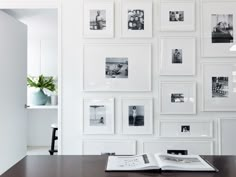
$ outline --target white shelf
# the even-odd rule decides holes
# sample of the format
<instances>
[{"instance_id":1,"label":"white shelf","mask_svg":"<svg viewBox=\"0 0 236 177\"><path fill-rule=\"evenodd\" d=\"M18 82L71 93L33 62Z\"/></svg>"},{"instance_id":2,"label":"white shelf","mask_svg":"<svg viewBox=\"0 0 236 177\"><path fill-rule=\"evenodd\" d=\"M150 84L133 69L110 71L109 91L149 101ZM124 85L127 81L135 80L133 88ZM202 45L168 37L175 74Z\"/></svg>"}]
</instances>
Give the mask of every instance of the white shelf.
<instances>
[{"instance_id":1,"label":"white shelf","mask_svg":"<svg viewBox=\"0 0 236 177\"><path fill-rule=\"evenodd\" d=\"M27 109L58 109L58 106L56 105L41 105L37 106L33 105L28 105Z\"/></svg>"}]
</instances>

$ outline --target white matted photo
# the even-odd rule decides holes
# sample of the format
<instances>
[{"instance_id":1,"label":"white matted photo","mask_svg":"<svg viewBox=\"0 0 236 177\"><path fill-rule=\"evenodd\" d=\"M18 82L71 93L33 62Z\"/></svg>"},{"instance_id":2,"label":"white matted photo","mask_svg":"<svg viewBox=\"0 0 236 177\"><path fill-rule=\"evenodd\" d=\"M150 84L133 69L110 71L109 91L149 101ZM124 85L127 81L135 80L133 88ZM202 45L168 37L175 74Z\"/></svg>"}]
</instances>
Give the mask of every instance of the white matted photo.
<instances>
[{"instance_id":1,"label":"white matted photo","mask_svg":"<svg viewBox=\"0 0 236 177\"><path fill-rule=\"evenodd\" d=\"M236 51L232 51L231 48L235 43L236 31L236 2L234 1L218 2L220 1L211 1L209 2L202 2L202 29L201 44L202 56L205 57L232 57L236 56Z\"/></svg>"},{"instance_id":2,"label":"white matted photo","mask_svg":"<svg viewBox=\"0 0 236 177\"><path fill-rule=\"evenodd\" d=\"M195 38L189 37L162 37L160 41L160 75L194 75L195 73L195 59L196 55L195 52L196 48L195 47L195 42L196 44Z\"/></svg>"},{"instance_id":3,"label":"white matted photo","mask_svg":"<svg viewBox=\"0 0 236 177\"><path fill-rule=\"evenodd\" d=\"M84 46L83 69L83 87L84 91L151 91L151 44L87 44Z\"/></svg>"},{"instance_id":4,"label":"white matted photo","mask_svg":"<svg viewBox=\"0 0 236 177\"><path fill-rule=\"evenodd\" d=\"M152 134L153 132L153 102L152 98L122 98L121 102L121 106L122 110L121 109L122 115L122 128L123 134Z\"/></svg>"},{"instance_id":5,"label":"white matted photo","mask_svg":"<svg viewBox=\"0 0 236 177\"><path fill-rule=\"evenodd\" d=\"M93 98L84 98L83 103L83 130L84 134L113 134L114 132L114 98L97 98L99 99Z\"/></svg>"},{"instance_id":6,"label":"white matted photo","mask_svg":"<svg viewBox=\"0 0 236 177\"><path fill-rule=\"evenodd\" d=\"M206 111L235 111L236 109L236 101L235 103L236 97L236 63L206 63L202 65L203 72L202 70L203 80L203 110Z\"/></svg>"},{"instance_id":7,"label":"white matted photo","mask_svg":"<svg viewBox=\"0 0 236 177\"><path fill-rule=\"evenodd\" d=\"M160 84L160 113L163 114L196 114L196 83L194 82L173 82L161 81Z\"/></svg>"},{"instance_id":8,"label":"white matted photo","mask_svg":"<svg viewBox=\"0 0 236 177\"><path fill-rule=\"evenodd\" d=\"M161 30L164 31L194 31L195 29L195 1L193 0L183 0L179 1L173 0L162 0L161 3Z\"/></svg>"},{"instance_id":9,"label":"white matted photo","mask_svg":"<svg viewBox=\"0 0 236 177\"><path fill-rule=\"evenodd\" d=\"M84 13L83 17L84 27L83 29L84 37L89 38L112 38L114 34L113 29L114 31L114 5L113 1L103 1L99 2L93 1L84 1Z\"/></svg>"},{"instance_id":10,"label":"white matted photo","mask_svg":"<svg viewBox=\"0 0 236 177\"><path fill-rule=\"evenodd\" d=\"M121 30L121 37L133 37L137 38L148 37L152 37L152 1L150 0L140 1L142 0L123 0L122 2L121 15L122 13Z\"/></svg>"}]
</instances>

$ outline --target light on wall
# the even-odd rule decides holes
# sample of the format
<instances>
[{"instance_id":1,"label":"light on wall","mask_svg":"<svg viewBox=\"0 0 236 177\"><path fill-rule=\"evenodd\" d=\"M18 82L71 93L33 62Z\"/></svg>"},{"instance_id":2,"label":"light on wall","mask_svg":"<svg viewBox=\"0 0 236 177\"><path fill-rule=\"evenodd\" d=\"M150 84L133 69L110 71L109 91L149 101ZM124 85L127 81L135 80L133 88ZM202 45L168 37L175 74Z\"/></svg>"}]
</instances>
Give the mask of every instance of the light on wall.
<instances>
[{"instance_id":1,"label":"light on wall","mask_svg":"<svg viewBox=\"0 0 236 177\"><path fill-rule=\"evenodd\" d=\"M230 47L230 51L236 51L236 44L234 44L234 45Z\"/></svg>"}]
</instances>

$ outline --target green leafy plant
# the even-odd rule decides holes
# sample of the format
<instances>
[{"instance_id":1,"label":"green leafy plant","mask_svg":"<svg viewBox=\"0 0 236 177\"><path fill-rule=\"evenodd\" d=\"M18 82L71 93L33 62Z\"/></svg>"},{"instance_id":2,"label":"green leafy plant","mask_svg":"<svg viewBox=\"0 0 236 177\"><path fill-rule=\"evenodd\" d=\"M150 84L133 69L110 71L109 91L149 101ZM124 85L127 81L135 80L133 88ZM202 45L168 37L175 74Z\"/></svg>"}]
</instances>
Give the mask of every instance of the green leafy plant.
<instances>
[{"instance_id":1,"label":"green leafy plant","mask_svg":"<svg viewBox=\"0 0 236 177\"><path fill-rule=\"evenodd\" d=\"M40 77L34 77L28 76L27 79L27 86L35 88L38 88L42 90L45 89L47 89L53 92L57 89L56 88L53 77L46 77L42 75L38 76Z\"/></svg>"}]
</instances>

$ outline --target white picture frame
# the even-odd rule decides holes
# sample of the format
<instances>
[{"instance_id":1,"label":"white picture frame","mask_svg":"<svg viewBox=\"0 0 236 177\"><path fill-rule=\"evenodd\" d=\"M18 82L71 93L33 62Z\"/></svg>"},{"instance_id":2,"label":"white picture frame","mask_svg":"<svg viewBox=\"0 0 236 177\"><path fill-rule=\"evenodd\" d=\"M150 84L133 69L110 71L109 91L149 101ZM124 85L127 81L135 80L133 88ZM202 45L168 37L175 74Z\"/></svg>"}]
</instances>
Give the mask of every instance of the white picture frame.
<instances>
[{"instance_id":1,"label":"white picture frame","mask_svg":"<svg viewBox=\"0 0 236 177\"><path fill-rule=\"evenodd\" d=\"M114 98L84 98L83 101L83 133L86 134L114 134Z\"/></svg>"},{"instance_id":2,"label":"white picture frame","mask_svg":"<svg viewBox=\"0 0 236 177\"><path fill-rule=\"evenodd\" d=\"M139 0L122 0L121 3L121 37L124 38L151 38L152 36L152 0L147 0L143 1Z\"/></svg>"},{"instance_id":3,"label":"white picture frame","mask_svg":"<svg viewBox=\"0 0 236 177\"><path fill-rule=\"evenodd\" d=\"M153 99L151 98L121 98L121 103L122 123L122 133L125 134L153 134Z\"/></svg>"},{"instance_id":4,"label":"white picture frame","mask_svg":"<svg viewBox=\"0 0 236 177\"><path fill-rule=\"evenodd\" d=\"M161 37L160 40L160 75L195 75L195 68L196 48L196 39L193 37Z\"/></svg>"},{"instance_id":5,"label":"white picture frame","mask_svg":"<svg viewBox=\"0 0 236 177\"><path fill-rule=\"evenodd\" d=\"M158 136L162 138L212 138L213 136L213 121L211 120L173 120L167 119L169 120L159 120L158 123Z\"/></svg>"},{"instance_id":6,"label":"white picture frame","mask_svg":"<svg viewBox=\"0 0 236 177\"><path fill-rule=\"evenodd\" d=\"M196 82L192 82L188 81L184 82L160 81L160 85L160 110L160 114L196 114Z\"/></svg>"},{"instance_id":7,"label":"white picture frame","mask_svg":"<svg viewBox=\"0 0 236 177\"><path fill-rule=\"evenodd\" d=\"M182 0L178 1L174 0L161 0L160 16L161 16L161 31L194 31L195 29L195 0Z\"/></svg>"},{"instance_id":8,"label":"white picture frame","mask_svg":"<svg viewBox=\"0 0 236 177\"><path fill-rule=\"evenodd\" d=\"M236 111L236 93L235 89L236 85L236 63L226 62L224 63L203 63L202 66L203 88L203 98L202 96L203 104L202 102L203 107L203 111Z\"/></svg>"},{"instance_id":9,"label":"white picture frame","mask_svg":"<svg viewBox=\"0 0 236 177\"><path fill-rule=\"evenodd\" d=\"M151 44L87 44L84 45L83 58L83 90L86 91L151 91Z\"/></svg>"},{"instance_id":10,"label":"white picture frame","mask_svg":"<svg viewBox=\"0 0 236 177\"><path fill-rule=\"evenodd\" d=\"M231 48L236 42L236 1L229 0L222 2L212 0L214 1L202 1L201 6L201 53L202 57L236 57L236 51L232 51ZM226 27L222 31L222 25ZM224 24L220 25L222 21L226 23Z\"/></svg>"},{"instance_id":11,"label":"white picture frame","mask_svg":"<svg viewBox=\"0 0 236 177\"><path fill-rule=\"evenodd\" d=\"M98 2L94 1L84 1L83 4L84 8L83 9L83 34L84 38L113 38L114 36L114 2L113 0L109 1L105 0L103 0Z\"/></svg>"}]
</instances>

